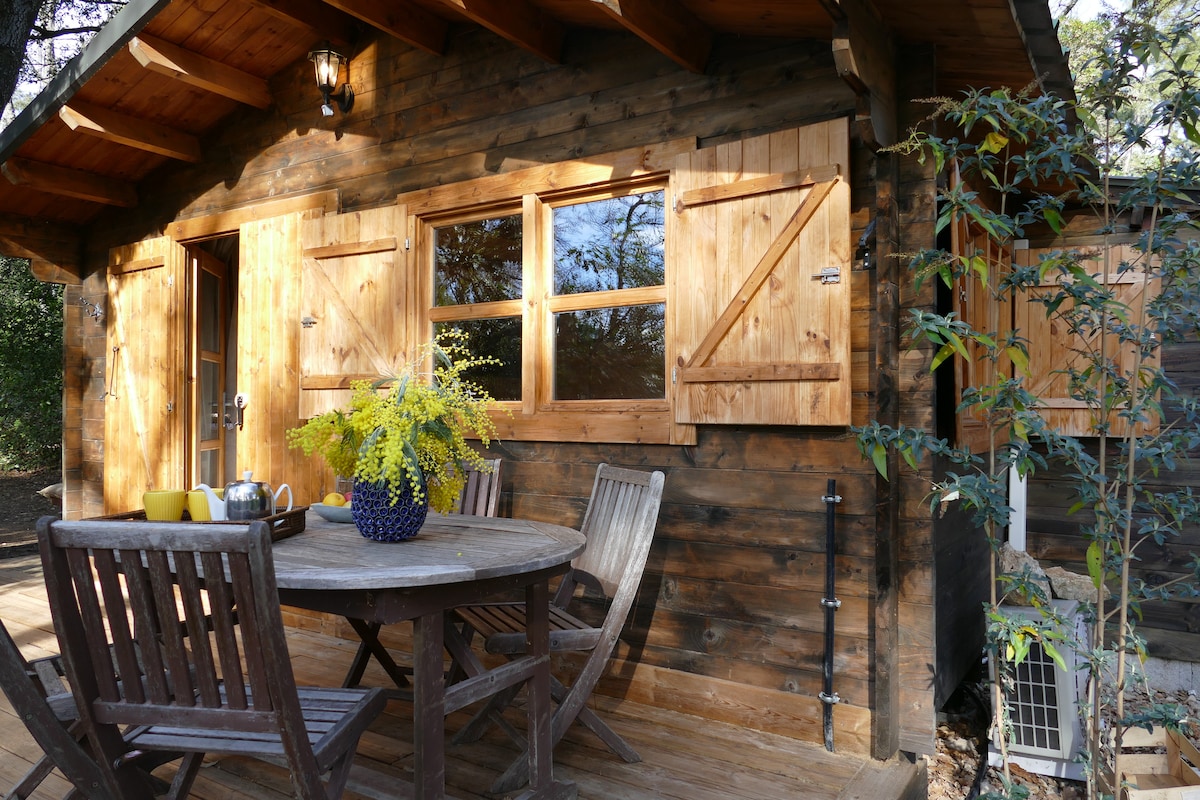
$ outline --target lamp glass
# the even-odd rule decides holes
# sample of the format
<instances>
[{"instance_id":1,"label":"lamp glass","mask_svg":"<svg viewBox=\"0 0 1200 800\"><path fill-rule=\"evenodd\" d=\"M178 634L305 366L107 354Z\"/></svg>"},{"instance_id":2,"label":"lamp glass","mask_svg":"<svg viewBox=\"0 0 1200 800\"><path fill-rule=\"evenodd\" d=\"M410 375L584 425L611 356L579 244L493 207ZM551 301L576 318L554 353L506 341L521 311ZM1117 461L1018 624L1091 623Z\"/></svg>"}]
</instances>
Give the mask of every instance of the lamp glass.
<instances>
[{"instance_id":1,"label":"lamp glass","mask_svg":"<svg viewBox=\"0 0 1200 800\"><path fill-rule=\"evenodd\" d=\"M336 89L341 66L345 58L338 53L327 48L310 51L309 58L314 62L315 76L318 87L323 93L333 93Z\"/></svg>"}]
</instances>

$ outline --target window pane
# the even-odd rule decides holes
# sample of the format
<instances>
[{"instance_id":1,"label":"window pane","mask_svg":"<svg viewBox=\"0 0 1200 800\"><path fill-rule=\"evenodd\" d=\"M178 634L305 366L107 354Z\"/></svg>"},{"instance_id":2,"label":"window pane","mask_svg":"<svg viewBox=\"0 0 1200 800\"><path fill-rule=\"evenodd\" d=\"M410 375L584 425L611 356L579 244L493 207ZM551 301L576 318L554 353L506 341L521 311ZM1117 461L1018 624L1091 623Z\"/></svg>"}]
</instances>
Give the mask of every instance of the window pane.
<instances>
[{"instance_id":1,"label":"window pane","mask_svg":"<svg viewBox=\"0 0 1200 800\"><path fill-rule=\"evenodd\" d=\"M200 363L200 387L199 392L200 412L197 416L198 439L205 442L217 440L222 431L223 411L221 402L220 363L206 360Z\"/></svg>"},{"instance_id":2,"label":"window pane","mask_svg":"<svg viewBox=\"0 0 1200 800\"><path fill-rule=\"evenodd\" d=\"M520 214L435 228L435 306L445 306L515 299L520 299L522 291L522 220Z\"/></svg>"},{"instance_id":3,"label":"window pane","mask_svg":"<svg viewBox=\"0 0 1200 800\"><path fill-rule=\"evenodd\" d=\"M500 365L485 365L466 372L465 376L487 390L495 400L520 400L522 359L521 340L521 319L517 317L495 319L465 320L435 324L435 332L439 334L447 329L457 329L467 333L470 352L477 357L490 356L502 361Z\"/></svg>"},{"instance_id":4,"label":"window pane","mask_svg":"<svg viewBox=\"0 0 1200 800\"><path fill-rule=\"evenodd\" d=\"M220 294L221 282L217 276L207 271L202 270L200 274L200 283L198 305L199 346L203 350L214 352L220 352L221 348L220 313Z\"/></svg>"},{"instance_id":5,"label":"window pane","mask_svg":"<svg viewBox=\"0 0 1200 800\"><path fill-rule=\"evenodd\" d=\"M664 281L664 244L663 191L600 200L554 209L554 292L558 295L662 285Z\"/></svg>"},{"instance_id":6,"label":"window pane","mask_svg":"<svg viewBox=\"0 0 1200 800\"><path fill-rule=\"evenodd\" d=\"M555 400L626 399L660 399L665 397L665 345L664 304L654 304L559 313L555 315L554 396Z\"/></svg>"}]
</instances>

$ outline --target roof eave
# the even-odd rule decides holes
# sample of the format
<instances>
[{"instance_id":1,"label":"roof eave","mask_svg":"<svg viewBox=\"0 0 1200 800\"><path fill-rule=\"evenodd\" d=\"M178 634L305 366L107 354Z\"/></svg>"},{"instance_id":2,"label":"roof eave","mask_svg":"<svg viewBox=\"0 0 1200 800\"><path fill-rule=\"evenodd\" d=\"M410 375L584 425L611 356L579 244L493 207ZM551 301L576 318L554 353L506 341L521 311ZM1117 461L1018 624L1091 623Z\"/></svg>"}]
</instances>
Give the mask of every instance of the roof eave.
<instances>
[{"instance_id":1,"label":"roof eave","mask_svg":"<svg viewBox=\"0 0 1200 800\"><path fill-rule=\"evenodd\" d=\"M171 0L131 0L99 30L83 50L63 67L55 77L14 119L0 134L0 163L6 161L36 131L65 105L93 74L145 27Z\"/></svg>"}]
</instances>

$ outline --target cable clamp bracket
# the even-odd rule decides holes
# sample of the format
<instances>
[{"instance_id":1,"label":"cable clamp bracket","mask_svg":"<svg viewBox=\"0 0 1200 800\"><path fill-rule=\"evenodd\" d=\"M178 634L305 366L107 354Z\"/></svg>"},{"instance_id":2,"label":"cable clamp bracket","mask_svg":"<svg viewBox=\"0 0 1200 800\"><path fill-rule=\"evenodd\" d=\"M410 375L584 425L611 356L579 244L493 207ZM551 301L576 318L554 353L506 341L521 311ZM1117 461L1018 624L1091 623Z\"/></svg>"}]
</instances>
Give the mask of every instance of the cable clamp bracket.
<instances>
[{"instance_id":1,"label":"cable clamp bracket","mask_svg":"<svg viewBox=\"0 0 1200 800\"><path fill-rule=\"evenodd\" d=\"M829 504L840 504L842 501L842 495L823 495L821 498L822 502Z\"/></svg>"},{"instance_id":2,"label":"cable clamp bracket","mask_svg":"<svg viewBox=\"0 0 1200 800\"><path fill-rule=\"evenodd\" d=\"M841 702L839 695L835 692L831 693L821 692L818 696L822 702L828 705L834 705Z\"/></svg>"},{"instance_id":3,"label":"cable clamp bracket","mask_svg":"<svg viewBox=\"0 0 1200 800\"><path fill-rule=\"evenodd\" d=\"M819 603L824 607L836 610L840 608L842 601L836 597L832 599L822 598Z\"/></svg>"}]
</instances>

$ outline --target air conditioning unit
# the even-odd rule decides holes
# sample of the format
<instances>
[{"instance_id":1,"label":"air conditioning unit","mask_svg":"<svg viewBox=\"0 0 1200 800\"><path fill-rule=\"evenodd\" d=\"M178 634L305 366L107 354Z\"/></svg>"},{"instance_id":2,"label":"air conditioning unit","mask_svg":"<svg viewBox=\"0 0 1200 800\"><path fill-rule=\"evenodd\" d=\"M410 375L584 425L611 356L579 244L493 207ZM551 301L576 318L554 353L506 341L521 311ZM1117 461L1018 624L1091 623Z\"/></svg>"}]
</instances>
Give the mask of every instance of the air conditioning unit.
<instances>
[{"instance_id":1,"label":"air conditioning unit","mask_svg":"<svg viewBox=\"0 0 1200 800\"><path fill-rule=\"evenodd\" d=\"M1083 767L1075 759L1084 745L1083 724L1081 709L1085 696L1088 676L1082 659L1071 646L1055 647L1066 663L1066 670L1060 668L1039 643L1034 643L1024 661L1015 667L1013 685L1005 697L1009 710L1012 735L1006 746L1010 762L1034 773L1075 780L1084 780ZM1069 639L1087 644L1087 627L1077 601L1051 600L1051 605L1071 628ZM1032 607L1000 606L999 612L1010 618L1040 620L1040 613ZM1002 734L993 730L993 740L990 745L989 762L995 767L1001 760L997 737Z\"/></svg>"}]
</instances>

